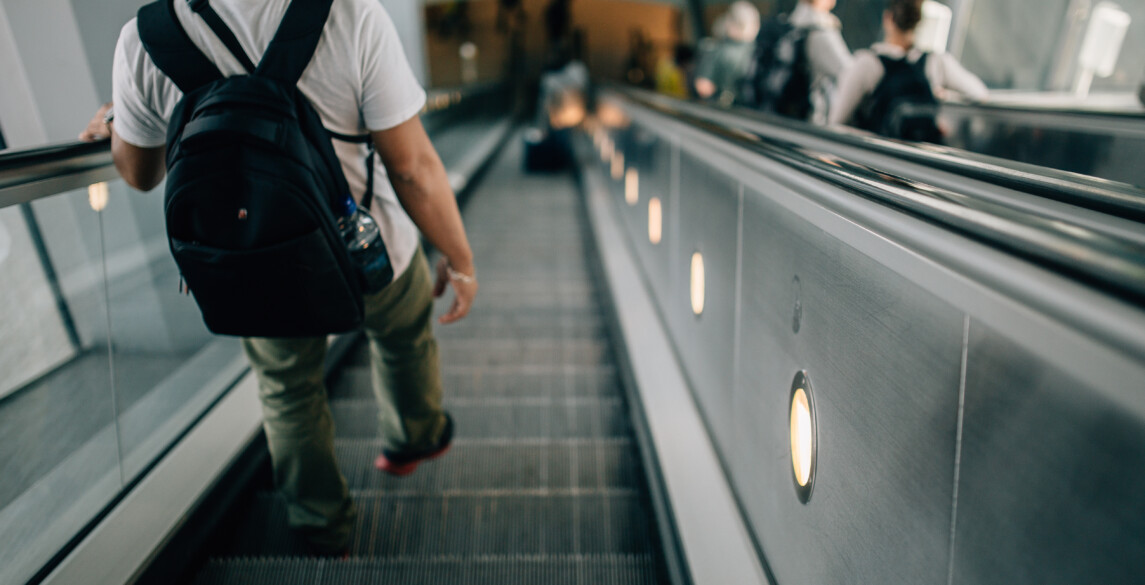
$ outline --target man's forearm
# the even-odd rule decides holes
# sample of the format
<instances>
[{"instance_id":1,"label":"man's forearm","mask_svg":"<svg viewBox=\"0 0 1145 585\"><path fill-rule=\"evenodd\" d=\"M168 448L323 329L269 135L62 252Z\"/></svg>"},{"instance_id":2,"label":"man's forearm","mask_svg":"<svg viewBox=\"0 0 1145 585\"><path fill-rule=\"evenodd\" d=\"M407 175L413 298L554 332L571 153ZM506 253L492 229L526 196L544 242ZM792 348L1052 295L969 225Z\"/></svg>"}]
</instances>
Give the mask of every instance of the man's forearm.
<instances>
[{"instance_id":1,"label":"man's forearm","mask_svg":"<svg viewBox=\"0 0 1145 585\"><path fill-rule=\"evenodd\" d=\"M411 172L391 172L390 180L404 209L432 245L444 255L455 270L468 274L473 274L473 257L465 232L458 207L444 168L437 156L425 156Z\"/></svg>"}]
</instances>

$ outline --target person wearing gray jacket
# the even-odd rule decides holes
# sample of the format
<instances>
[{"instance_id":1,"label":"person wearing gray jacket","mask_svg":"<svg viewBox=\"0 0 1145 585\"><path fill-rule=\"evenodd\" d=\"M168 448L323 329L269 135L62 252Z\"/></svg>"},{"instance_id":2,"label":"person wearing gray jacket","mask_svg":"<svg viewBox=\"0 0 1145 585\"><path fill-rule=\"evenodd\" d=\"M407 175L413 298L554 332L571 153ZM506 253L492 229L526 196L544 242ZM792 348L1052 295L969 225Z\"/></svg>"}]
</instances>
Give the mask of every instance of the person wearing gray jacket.
<instances>
[{"instance_id":1,"label":"person wearing gray jacket","mask_svg":"<svg viewBox=\"0 0 1145 585\"><path fill-rule=\"evenodd\" d=\"M811 76L812 121L823 125L827 120L830 107L830 99L839 77L852 63L852 55L840 32L841 24L838 18L832 12L836 5L836 0L801 0L789 16L791 26L809 29L805 47L807 61Z\"/></svg>"}]
</instances>

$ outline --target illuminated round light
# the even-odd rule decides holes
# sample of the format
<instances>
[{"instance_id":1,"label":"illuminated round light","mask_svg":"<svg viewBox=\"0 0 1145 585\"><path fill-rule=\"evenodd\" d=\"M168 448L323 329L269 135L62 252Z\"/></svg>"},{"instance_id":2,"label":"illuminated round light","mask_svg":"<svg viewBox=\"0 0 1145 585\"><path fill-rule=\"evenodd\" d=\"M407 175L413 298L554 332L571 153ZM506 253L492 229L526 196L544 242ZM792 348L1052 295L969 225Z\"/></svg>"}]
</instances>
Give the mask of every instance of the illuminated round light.
<instances>
[{"instance_id":1,"label":"illuminated round light","mask_svg":"<svg viewBox=\"0 0 1145 585\"><path fill-rule=\"evenodd\" d=\"M655 245L661 243L662 233L662 216L661 203L659 198L653 197L649 199L648 210L648 221L649 239L651 243Z\"/></svg>"},{"instance_id":2,"label":"illuminated round light","mask_svg":"<svg viewBox=\"0 0 1145 585\"><path fill-rule=\"evenodd\" d=\"M625 158L623 152L614 152L611 165L611 175L614 180L620 180L624 177L625 165Z\"/></svg>"},{"instance_id":3,"label":"illuminated round light","mask_svg":"<svg viewBox=\"0 0 1145 585\"><path fill-rule=\"evenodd\" d=\"M805 372L798 372L792 385L790 409L790 443L793 477L798 497L805 504L809 501L815 476L816 458L816 433L814 413L812 407L810 380Z\"/></svg>"},{"instance_id":4,"label":"illuminated round light","mask_svg":"<svg viewBox=\"0 0 1145 585\"><path fill-rule=\"evenodd\" d=\"M89 194L89 203L92 209L97 212L103 211L106 207L109 201L109 185L105 182L90 184L88 188Z\"/></svg>"},{"instance_id":5,"label":"illuminated round light","mask_svg":"<svg viewBox=\"0 0 1145 585\"><path fill-rule=\"evenodd\" d=\"M629 168L625 174L625 194L626 202L631 206L635 206L639 201L639 179L638 170L634 168Z\"/></svg>"},{"instance_id":6,"label":"illuminated round light","mask_svg":"<svg viewBox=\"0 0 1145 585\"><path fill-rule=\"evenodd\" d=\"M692 257L691 264L691 303L694 314L698 316L702 314L704 308L705 298L705 278L703 258L701 252L695 252Z\"/></svg>"}]
</instances>

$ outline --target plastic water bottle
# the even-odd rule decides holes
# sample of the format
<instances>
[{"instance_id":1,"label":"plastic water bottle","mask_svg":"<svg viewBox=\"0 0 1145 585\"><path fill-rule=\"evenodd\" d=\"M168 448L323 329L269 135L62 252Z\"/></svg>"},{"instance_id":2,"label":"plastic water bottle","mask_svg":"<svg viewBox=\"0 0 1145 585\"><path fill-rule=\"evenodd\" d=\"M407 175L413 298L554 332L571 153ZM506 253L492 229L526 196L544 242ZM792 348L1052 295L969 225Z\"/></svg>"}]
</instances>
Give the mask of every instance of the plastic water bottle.
<instances>
[{"instance_id":1,"label":"plastic water bottle","mask_svg":"<svg viewBox=\"0 0 1145 585\"><path fill-rule=\"evenodd\" d=\"M338 220L338 228L347 247L350 257L364 277L365 284L364 291L367 295L379 292L393 280L393 268L376 222L367 212L359 208L352 197L347 196L344 206L344 213Z\"/></svg>"}]
</instances>

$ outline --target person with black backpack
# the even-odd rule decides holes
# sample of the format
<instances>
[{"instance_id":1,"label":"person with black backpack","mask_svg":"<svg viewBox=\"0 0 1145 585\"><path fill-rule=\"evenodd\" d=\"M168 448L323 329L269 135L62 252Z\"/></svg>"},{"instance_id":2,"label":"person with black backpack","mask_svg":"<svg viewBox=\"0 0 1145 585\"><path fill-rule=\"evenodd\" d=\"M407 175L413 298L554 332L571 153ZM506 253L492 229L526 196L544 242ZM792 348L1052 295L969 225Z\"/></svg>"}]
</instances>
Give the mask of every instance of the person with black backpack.
<instances>
[{"instance_id":1,"label":"person with black backpack","mask_svg":"<svg viewBox=\"0 0 1145 585\"><path fill-rule=\"evenodd\" d=\"M941 143L942 135L937 119L939 101L954 92L969 100L980 101L988 97L988 90L980 79L968 71L949 53L927 53L915 47L915 31L922 19L922 0L889 0L883 16L884 41L873 45L870 50L857 52L852 66L841 76L830 116L830 124L849 124L884 136L905 140Z\"/></svg>"},{"instance_id":2,"label":"person with black backpack","mask_svg":"<svg viewBox=\"0 0 1145 585\"><path fill-rule=\"evenodd\" d=\"M456 295L441 324L465 318L478 291L473 258L448 177L418 117L426 98L404 55L394 24L377 0L155 0L122 29L114 59L113 104L100 109L81 139L111 138L114 162L128 184L146 192L165 180L168 241L184 281L177 285L195 298L211 331L240 336L257 378L275 481L286 501L290 527L299 530L316 554L341 555L347 548L356 511L334 457L332 418L322 377L327 334L364 328L369 343L383 448L374 463L380 471L405 476L425 460L443 454L452 441L452 420L443 409L437 346L432 329L433 299L451 285ZM434 282L420 243L419 230L443 255Z\"/></svg>"},{"instance_id":3,"label":"person with black backpack","mask_svg":"<svg viewBox=\"0 0 1145 585\"><path fill-rule=\"evenodd\" d=\"M791 118L825 124L836 79L851 63L851 54L840 32L841 22L832 12L836 0L801 0L790 14L781 14L765 22L757 37L755 51L737 96L740 104Z\"/></svg>"}]
</instances>

